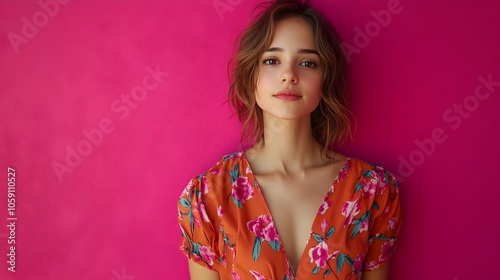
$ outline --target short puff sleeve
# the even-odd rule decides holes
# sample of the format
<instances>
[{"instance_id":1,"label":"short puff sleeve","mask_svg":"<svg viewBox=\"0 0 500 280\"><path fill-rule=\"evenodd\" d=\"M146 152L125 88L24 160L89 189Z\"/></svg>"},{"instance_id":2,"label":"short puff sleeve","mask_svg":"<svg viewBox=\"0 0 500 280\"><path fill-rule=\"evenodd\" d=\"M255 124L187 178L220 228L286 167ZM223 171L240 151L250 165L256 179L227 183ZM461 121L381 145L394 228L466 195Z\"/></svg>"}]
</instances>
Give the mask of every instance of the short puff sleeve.
<instances>
[{"instance_id":1,"label":"short puff sleeve","mask_svg":"<svg viewBox=\"0 0 500 280\"><path fill-rule=\"evenodd\" d=\"M389 172L377 167L379 183L377 187L376 193L372 207L370 221L369 248L364 260L364 271L370 271L375 270L387 262L394 252L397 246L399 233L401 225L401 209L398 185L396 178Z\"/></svg>"},{"instance_id":2,"label":"short puff sleeve","mask_svg":"<svg viewBox=\"0 0 500 280\"><path fill-rule=\"evenodd\" d=\"M212 219L215 207L215 203L207 195L209 188L206 177L202 175L192 179L184 190L178 202L178 221L182 234L182 238L180 246L181 251L191 260L211 270L218 270L222 264L220 254L218 248L218 238L217 233L218 231L217 220Z\"/></svg>"}]
</instances>

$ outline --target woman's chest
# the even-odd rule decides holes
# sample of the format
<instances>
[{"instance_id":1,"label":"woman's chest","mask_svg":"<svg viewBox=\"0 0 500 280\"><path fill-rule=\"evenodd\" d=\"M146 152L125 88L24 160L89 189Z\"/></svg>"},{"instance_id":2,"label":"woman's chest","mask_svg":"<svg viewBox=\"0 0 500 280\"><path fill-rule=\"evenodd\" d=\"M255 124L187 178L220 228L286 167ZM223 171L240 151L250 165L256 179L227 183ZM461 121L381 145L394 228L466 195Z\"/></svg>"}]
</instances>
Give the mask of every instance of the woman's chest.
<instances>
[{"instance_id":1,"label":"woman's chest","mask_svg":"<svg viewBox=\"0 0 500 280\"><path fill-rule=\"evenodd\" d=\"M365 214L368 208L360 204L347 209L354 190L333 185L321 191L297 192L265 192L255 184L253 198L245 202L242 206L225 213L220 225L226 235L226 256L231 264L230 269L236 273L250 277L261 274L267 277L261 279L294 279L294 270L300 275L310 275L318 272L329 274L346 264L345 269L353 265L357 256L366 253L368 246L368 234L363 227L353 234L357 224L361 225L370 216Z\"/></svg>"}]
</instances>

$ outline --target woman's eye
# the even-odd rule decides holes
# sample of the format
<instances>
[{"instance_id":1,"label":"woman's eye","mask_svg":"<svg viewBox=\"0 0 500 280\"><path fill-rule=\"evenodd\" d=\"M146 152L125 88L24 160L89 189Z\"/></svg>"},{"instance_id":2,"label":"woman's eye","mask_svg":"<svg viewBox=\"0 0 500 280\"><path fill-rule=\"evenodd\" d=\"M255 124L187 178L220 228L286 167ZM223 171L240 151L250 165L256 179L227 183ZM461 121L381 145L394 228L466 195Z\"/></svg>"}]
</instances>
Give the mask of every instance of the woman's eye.
<instances>
[{"instance_id":1,"label":"woman's eye","mask_svg":"<svg viewBox=\"0 0 500 280\"><path fill-rule=\"evenodd\" d=\"M313 62L309 61L305 61L300 64L300 65L308 68L315 68L318 66Z\"/></svg>"},{"instance_id":2,"label":"woman's eye","mask_svg":"<svg viewBox=\"0 0 500 280\"><path fill-rule=\"evenodd\" d=\"M272 65L277 64L277 61L274 59L266 59L262 62L267 65Z\"/></svg>"}]
</instances>

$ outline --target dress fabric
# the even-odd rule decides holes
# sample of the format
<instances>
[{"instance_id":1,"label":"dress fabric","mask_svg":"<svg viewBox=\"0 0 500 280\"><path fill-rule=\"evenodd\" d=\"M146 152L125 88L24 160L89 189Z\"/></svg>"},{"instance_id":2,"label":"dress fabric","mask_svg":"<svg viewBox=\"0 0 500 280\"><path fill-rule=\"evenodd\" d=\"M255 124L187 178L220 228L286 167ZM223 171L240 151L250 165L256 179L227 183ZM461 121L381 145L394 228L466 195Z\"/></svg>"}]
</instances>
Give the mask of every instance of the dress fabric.
<instances>
[{"instance_id":1,"label":"dress fabric","mask_svg":"<svg viewBox=\"0 0 500 280\"><path fill-rule=\"evenodd\" d=\"M310 234L296 271L291 267L265 199L243 151L223 157L205 173L192 179L185 188L178 202L178 219L182 234L180 249L191 260L211 270L218 271L222 279L261 280L343 279L348 280L361 279L362 272L377 269L389 259L396 248L401 222L401 210L397 182L394 176L381 167L353 158L348 158L326 194L310 229Z\"/></svg>"}]
</instances>

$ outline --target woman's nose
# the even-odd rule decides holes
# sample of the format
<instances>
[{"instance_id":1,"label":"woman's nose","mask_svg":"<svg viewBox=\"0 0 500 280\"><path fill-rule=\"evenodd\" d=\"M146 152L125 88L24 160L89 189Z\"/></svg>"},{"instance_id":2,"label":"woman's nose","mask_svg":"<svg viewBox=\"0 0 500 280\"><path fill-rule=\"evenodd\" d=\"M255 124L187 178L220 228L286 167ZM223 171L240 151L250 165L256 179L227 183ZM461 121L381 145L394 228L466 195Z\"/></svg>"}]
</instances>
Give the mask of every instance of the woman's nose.
<instances>
[{"instance_id":1,"label":"woman's nose","mask_svg":"<svg viewBox=\"0 0 500 280\"><path fill-rule=\"evenodd\" d=\"M294 84L298 82L298 78L294 69L293 66L286 66L286 67L282 73L281 78L281 82L284 83L292 83Z\"/></svg>"}]
</instances>

